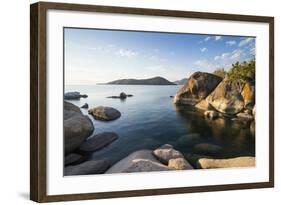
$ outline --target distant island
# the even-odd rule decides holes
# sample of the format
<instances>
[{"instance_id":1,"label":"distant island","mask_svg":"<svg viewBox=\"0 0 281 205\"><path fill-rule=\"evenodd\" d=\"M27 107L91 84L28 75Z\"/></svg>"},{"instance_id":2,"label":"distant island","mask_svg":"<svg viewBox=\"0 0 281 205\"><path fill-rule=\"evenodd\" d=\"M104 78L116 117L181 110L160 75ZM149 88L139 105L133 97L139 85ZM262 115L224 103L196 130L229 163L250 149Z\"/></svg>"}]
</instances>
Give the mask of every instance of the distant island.
<instances>
[{"instance_id":1,"label":"distant island","mask_svg":"<svg viewBox=\"0 0 281 205\"><path fill-rule=\"evenodd\" d=\"M104 84L119 85L176 85L175 83L171 82L166 79L162 77L152 77L154 78L144 79L123 79L112 81Z\"/></svg>"},{"instance_id":2,"label":"distant island","mask_svg":"<svg viewBox=\"0 0 281 205\"><path fill-rule=\"evenodd\" d=\"M187 83L188 79L187 78L183 78L183 79L172 82L178 85L185 85Z\"/></svg>"}]
</instances>

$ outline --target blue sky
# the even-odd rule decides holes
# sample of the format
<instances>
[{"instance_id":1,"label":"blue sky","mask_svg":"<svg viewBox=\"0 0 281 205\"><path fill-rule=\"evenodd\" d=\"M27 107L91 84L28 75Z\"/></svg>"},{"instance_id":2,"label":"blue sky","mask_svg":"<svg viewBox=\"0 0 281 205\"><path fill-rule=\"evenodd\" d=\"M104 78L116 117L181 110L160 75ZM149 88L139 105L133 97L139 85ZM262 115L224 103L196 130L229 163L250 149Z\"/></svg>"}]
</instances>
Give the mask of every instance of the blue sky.
<instances>
[{"instance_id":1,"label":"blue sky","mask_svg":"<svg viewBox=\"0 0 281 205\"><path fill-rule=\"evenodd\" d=\"M215 69L223 67L228 70L231 64L237 61L242 61L255 58L255 38L250 37L188 34L163 33L153 32L144 32L122 31L87 29L65 28L65 84L90 84L103 83L118 79L131 78L135 78L140 79L161 76L171 81L178 80L189 76L196 71L213 72Z\"/></svg>"}]
</instances>

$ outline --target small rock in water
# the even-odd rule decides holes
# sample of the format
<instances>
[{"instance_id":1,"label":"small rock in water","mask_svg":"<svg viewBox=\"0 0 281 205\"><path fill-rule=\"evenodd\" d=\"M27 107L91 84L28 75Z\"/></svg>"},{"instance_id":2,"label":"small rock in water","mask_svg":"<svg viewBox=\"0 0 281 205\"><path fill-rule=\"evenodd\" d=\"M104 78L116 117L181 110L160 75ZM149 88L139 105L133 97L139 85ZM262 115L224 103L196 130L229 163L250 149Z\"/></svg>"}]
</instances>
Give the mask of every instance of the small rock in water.
<instances>
[{"instance_id":1,"label":"small rock in water","mask_svg":"<svg viewBox=\"0 0 281 205\"><path fill-rule=\"evenodd\" d=\"M178 158L174 159L170 159L168 163L168 167L173 169L180 170L186 170L193 169L193 167L183 158Z\"/></svg>"},{"instance_id":2,"label":"small rock in water","mask_svg":"<svg viewBox=\"0 0 281 205\"><path fill-rule=\"evenodd\" d=\"M179 158L183 158L183 155L178 151L174 149L173 150L173 146L168 144L166 144L162 146L153 151L154 156L161 162L165 164L168 164L169 160L172 159Z\"/></svg>"},{"instance_id":3,"label":"small rock in water","mask_svg":"<svg viewBox=\"0 0 281 205\"><path fill-rule=\"evenodd\" d=\"M79 148L81 151L88 152L93 152L102 148L108 145L117 139L118 139L119 136L115 133L113 132L102 132L104 133L97 134L92 137L87 139L86 141L81 144Z\"/></svg>"},{"instance_id":4,"label":"small rock in water","mask_svg":"<svg viewBox=\"0 0 281 205\"><path fill-rule=\"evenodd\" d=\"M81 95L80 92L76 92L76 91L74 92L68 92L64 94L64 99L71 100L79 100L82 96L82 98L86 98L89 96L85 94Z\"/></svg>"},{"instance_id":5,"label":"small rock in water","mask_svg":"<svg viewBox=\"0 0 281 205\"><path fill-rule=\"evenodd\" d=\"M125 99L127 97L126 93L122 92L121 92L119 96L120 96L121 99Z\"/></svg>"},{"instance_id":6,"label":"small rock in water","mask_svg":"<svg viewBox=\"0 0 281 205\"><path fill-rule=\"evenodd\" d=\"M99 120L108 121L118 119L121 115L121 114L117 109L110 107L98 106L100 107L98 107L88 110L88 113L94 116L95 119Z\"/></svg>"},{"instance_id":7,"label":"small rock in water","mask_svg":"<svg viewBox=\"0 0 281 205\"><path fill-rule=\"evenodd\" d=\"M83 106L80 107L83 108L87 109L89 106L86 102Z\"/></svg>"}]
</instances>

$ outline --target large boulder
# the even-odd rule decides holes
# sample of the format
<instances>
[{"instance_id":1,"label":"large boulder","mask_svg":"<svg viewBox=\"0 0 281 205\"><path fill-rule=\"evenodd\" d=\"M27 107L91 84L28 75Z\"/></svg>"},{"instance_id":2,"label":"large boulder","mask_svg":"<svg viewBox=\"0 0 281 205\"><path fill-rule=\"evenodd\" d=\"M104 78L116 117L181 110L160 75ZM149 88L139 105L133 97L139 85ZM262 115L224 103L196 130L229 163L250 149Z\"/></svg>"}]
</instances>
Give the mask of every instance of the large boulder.
<instances>
[{"instance_id":1,"label":"large boulder","mask_svg":"<svg viewBox=\"0 0 281 205\"><path fill-rule=\"evenodd\" d=\"M230 115L236 114L241 111L244 107L244 100L241 94L244 84L243 82L239 80L235 81L231 81L226 77L216 88L206 99L206 100L213 108L222 113L227 114L232 114Z\"/></svg>"},{"instance_id":2,"label":"large boulder","mask_svg":"<svg viewBox=\"0 0 281 205\"><path fill-rule=\"evenodd\" d=\"M108 121L118 119L121 115L121 114L117 109L110 107L98 106L98 107L88 110L88 113L94 116L95 119L99 120Z\"/></svg>"},{"instance_id":3,"label":"large boulder","mask_svg":"<svg viewBox=\"0 0 281 205\"><path fill-rule=\"evenodd\" d=\"M194 105L208 96L217 86L222 80L222 78L218 76L209 73L201 72L194 72L189 78L187 83L178 91L177 92L175 97L174 98L174 103L192 105Z\"/></svg>"},{"instance_id":4,"label":"large boulder","mask_svg":"<svg viewBox=\"0 0 281 205\"><path fill-rule=\"evenodd\" d=\"M107 160L91 160L80 164L72 166L68 166L64 168L64 174L65 176L76 175L82 175L97 174L101 174L105 172L109 167L110 166L110 162Z\"/></svg>"},{"instance_id":5,"label":"large boulder","mask_svg":"<svg viewBox=\"0 0 281 205\"><path fill-rule=\"evenodd\" d=\"M236 157L238 158L224 159L211 159L203 158L198 160L198 167L201 168L205 169L214 168L221 168L240 167L250 167L255 166L255 157Z\"/></svg>"},{"instance_id":6,"label":"large boulder","mask_svg":"<svg viewBox=\"0 0 281 205\"><path fill-rule=\"evenodd\" d=\"M254 106L255 102L255 85L254 83L246 82L241 93L242 96L244 101L244 105L245 107L249 107L252 108Z\"/></svg>"},{"instance_id":7,"label":"large boulder","mask_svg":"<svg viewBox=\"0 0 281 205\"><path fill-rule=\"evenodd\" d=\"M91 135L94 130L94 127L91 121L88 116L83 115L78 107L68 102L64 102L64 150L65 154L67 154L73 151L79 147L81 143Z\"/></svg>"},{"instance_id":8,"label":"large boulder","mask_svg":"<svg viewBox=\"0 0 281 205\"><path fill-rule=\"evenodd\" d=\"M164 164L168 164L169 160L172 159L180 158L184 158L184 156L178 151L174 149L172 145L166 144L158 148L153 151L153 155L161 162Z\"/></svg>"},{"instance_id":9,"label":"large boulder","mask_svg":"<svg viewBox=\"0 0 281 205\"><path fill-rule=\"evenodd\" d=\"M118 162L111 167L105 172L108 173L122 173L141 172L162 171L164 171L172 170L172 169L160 163L152 154L152 150L140 150L135 152L134 152L128 156Z\"/></svg>"},{"instance_id":10,"label":"large boulder","mask_svg":"<svg viewBox=\"0 0 281 205\"><path fill-rule=\"evenodd\" d=\"M75 92L68 92L64 94L64 99L69 100L79 100L81 98L85 98L89 97L85 94L81 95L80 92L73 91Z\"/></svg>"},{"instance_id":11,"label":"large boulder","mask_svg":"<svg viewBox=\"0 0 281 205\"><path fill-rule=\"evenodd\" d=\"M118 139L118 135L116 133L110 132L102 132L104 133L97 134L90 138L89 138L81 144L79 148L81 151L88 152L93 152L102 148L108 145L114 141L114 140Z\"/></svg>"}]
</instances>

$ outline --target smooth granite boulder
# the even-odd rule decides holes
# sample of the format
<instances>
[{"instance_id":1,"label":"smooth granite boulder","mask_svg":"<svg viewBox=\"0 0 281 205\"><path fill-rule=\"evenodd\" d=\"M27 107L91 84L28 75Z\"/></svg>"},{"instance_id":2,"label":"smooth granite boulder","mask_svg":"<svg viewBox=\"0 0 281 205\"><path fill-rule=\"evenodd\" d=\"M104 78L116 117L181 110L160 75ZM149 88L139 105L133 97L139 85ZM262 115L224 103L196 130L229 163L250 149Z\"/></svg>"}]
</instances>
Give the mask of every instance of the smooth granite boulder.
<instances>
[{"instance_id":1,"label":"smooth granite boulder","mask_svg":"<svg viewBox=\"0 0 281 205\"><path fill-rule=\"evenodd\" d=\"M222 168L241 167L250 167L255 166L255 157L236 157L238 158L224 159L209 159L203 158L198 160L198 167L203 169L218 168Z\"/></svg>"},{"instance_id":2,"label":"smooth granite boulder","mask_svg":"<svg viewBox=\"0 0 281 205\"><path fill-rule=\"evenodd\" d=\"M121 116L121 114L117 109L110 107L98 106L98 107L88 110L88 113L92 115L93 115L94 118L98 120L109 121L117 119Z\"/></svg>"},{"instance_id":3,"label":"smooth granite boulder","mask_svg":"<svg viewBox=\"0 0 281 205\"><path fill-rule=\"evenodd\" d=\"M182 154L178 151L174 149L172 145L168 144L165 144L158 148L153 151L153 155L161 162L164 164L168 164L169 160L171 159L180 158L184 158Z\"/></svg>"}]
</instances>

